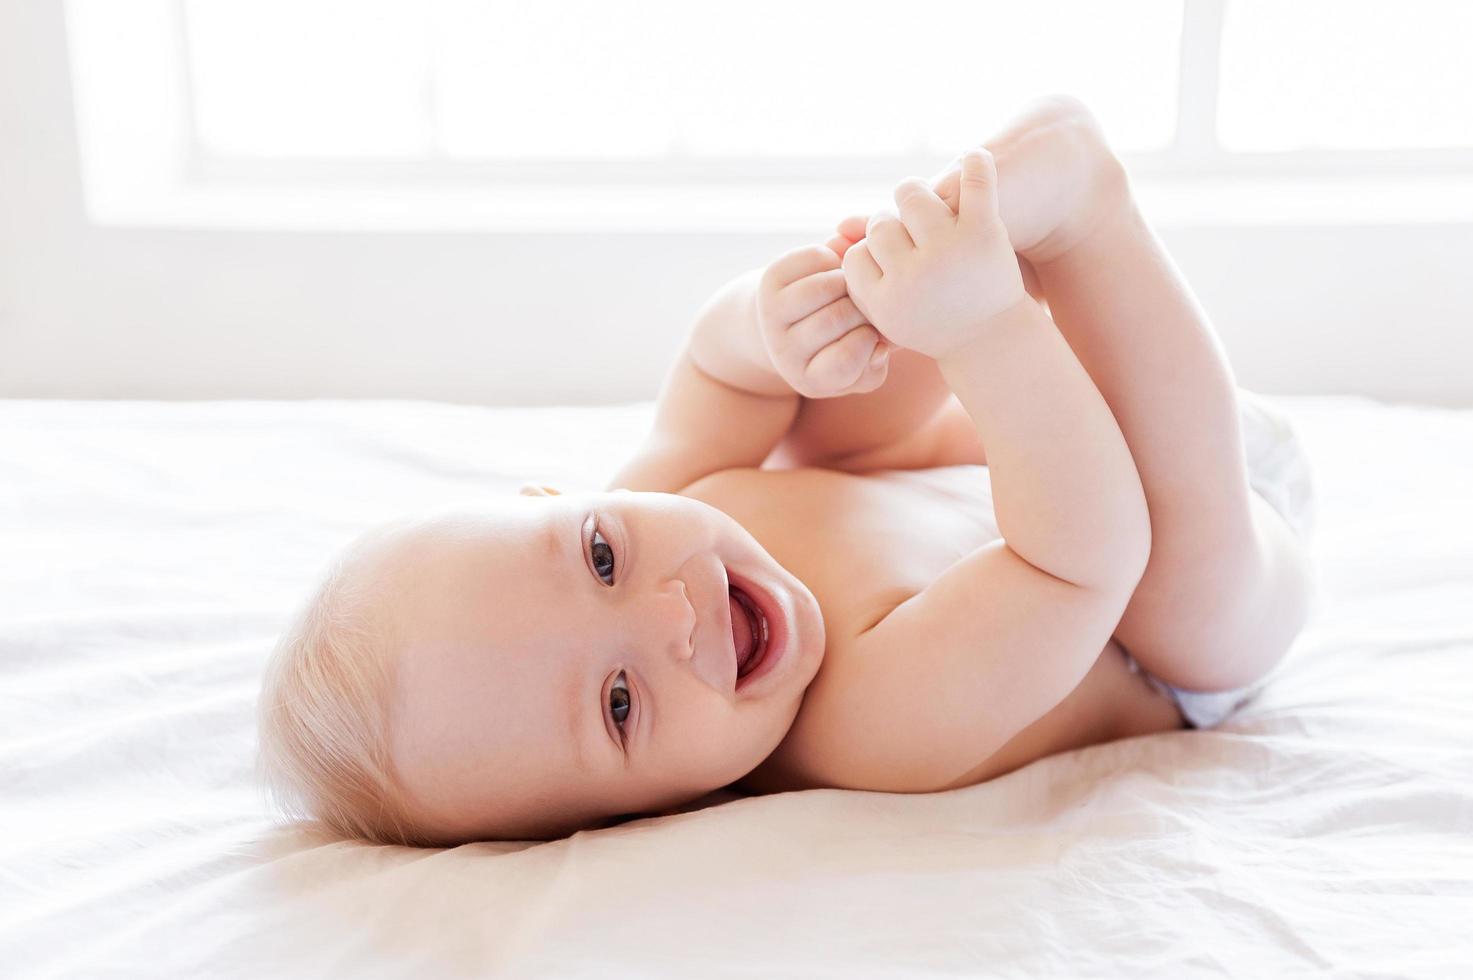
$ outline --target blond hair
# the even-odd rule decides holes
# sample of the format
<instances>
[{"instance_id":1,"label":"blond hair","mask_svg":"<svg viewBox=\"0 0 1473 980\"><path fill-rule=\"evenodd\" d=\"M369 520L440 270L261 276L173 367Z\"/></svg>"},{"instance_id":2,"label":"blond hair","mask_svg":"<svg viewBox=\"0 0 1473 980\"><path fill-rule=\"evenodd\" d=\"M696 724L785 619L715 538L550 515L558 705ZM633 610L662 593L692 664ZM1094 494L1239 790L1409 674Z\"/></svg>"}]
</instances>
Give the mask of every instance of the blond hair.
<instances>
[{"instance_id":1,"label":"blond hair","mask_svg":"<svg viewBox=\"0 0 1473 980\"><path fill-rule=\"evenodd\" d=\"M404 638L386 611L385 586L363 566L381 565L383 546L401 531L421 525L407 520L383 525L363 535L331 566L325 578L279 639L266 666L258 703L258 749L255 772L271 801L290 818L316 819L338 834L378 843L414 846L451 846L473 840L501 839L510 828L437 829L430 818L417 815L391 760L389 718L395 668ZM551 839L600 822L572 816L566 807L553 807L531 825L519 825L513 839Z\"/></svg>"},{"instance_id":2,"label":"blond hair","mask_svg":"<svg viewBox=\"0 0 1473 980\"><path fill-rule=\"evenodd\" d=\"M349 573L347 557L334 563L325 580L279 640L266 667L258 707L257 775L272 800L291 818L316 818L337 833L378 843L413 845L432 843L411 818L389 757L387 724L390 678L389 641L375 612L377 591Z\"/></svg>"}]
</instances>

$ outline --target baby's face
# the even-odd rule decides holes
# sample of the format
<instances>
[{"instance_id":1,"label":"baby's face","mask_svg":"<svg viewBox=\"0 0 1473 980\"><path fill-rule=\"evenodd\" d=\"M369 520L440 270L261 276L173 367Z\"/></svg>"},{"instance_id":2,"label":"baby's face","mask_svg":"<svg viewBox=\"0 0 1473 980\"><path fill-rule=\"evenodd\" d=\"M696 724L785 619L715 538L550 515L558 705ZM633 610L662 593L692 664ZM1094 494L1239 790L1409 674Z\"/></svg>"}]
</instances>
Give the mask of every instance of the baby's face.
<instances>
[{"instance_id":1,"label":"baby's face","mask_svg":"<svg viewBox=\"0 0 1473 980\"><path fill-rule=\"evenodd\" d=\"M417 815L446 838L553 838L614 815L651 812L684 803L745 776L777 747L795 719L805 690L817 673L825 646L817 600L734 520L703 502L670 494L621 492L509 498L481 512L452 515L391 532L363 551L362 567L384 590L384 608L396 648L389 719L391 757ZM738 654L760 641L728 588L737 582L767 611L768 639L761 663L738 682Z\"/></svg>"}]
</instances>

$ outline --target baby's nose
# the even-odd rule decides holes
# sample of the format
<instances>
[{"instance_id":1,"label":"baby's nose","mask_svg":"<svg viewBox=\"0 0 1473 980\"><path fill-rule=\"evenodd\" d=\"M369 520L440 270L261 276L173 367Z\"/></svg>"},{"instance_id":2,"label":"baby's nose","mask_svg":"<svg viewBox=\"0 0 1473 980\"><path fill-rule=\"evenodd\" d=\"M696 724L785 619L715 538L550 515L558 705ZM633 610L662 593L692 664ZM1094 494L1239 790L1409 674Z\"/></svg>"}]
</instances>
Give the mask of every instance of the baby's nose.
<instances>
[{"instance_id":1,"label":"baby's nose","mask_svg":"<svg viewBox=\"0 0 1473 980\"><path fill-rule=\"evenodd\" d=\"M660 643L668 648L680 661L689 660L693 652L696 615L688 596L685 584L679 579L672 579L658 589L652 624L658 634Z\"/></svg>"}]
</instances>

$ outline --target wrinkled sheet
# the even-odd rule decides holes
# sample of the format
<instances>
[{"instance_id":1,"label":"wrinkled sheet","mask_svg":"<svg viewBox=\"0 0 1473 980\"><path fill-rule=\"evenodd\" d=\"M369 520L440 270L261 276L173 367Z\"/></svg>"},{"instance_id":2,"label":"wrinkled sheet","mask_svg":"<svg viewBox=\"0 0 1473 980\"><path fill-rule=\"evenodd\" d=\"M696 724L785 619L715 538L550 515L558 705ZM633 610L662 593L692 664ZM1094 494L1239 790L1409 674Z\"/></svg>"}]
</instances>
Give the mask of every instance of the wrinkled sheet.
<instances>
[{"instance_id":1,"label":"wrinkled sheet","mask_svg":"<svg viewBox=\"0 0 1473 980\"><path fill-rule=\"evenodd\" d=\"M418 402L0 403L0 973L7 977L864 976L868 975L1147 976L1473 976L1473 412L1386 406L1355 398L1272 398L1298 426L1314 465L1320 498L1315 544L1325 591L1320 609L1267 691L1219 730L1151 735L1048 758L989 784L918 797L828 790L749 798L543 844L480 844L436 852L334 841L310 825L278 826L250 780L258 675L273 639L334 551L365 526L394 515L513 491L522 480L597 488L644 431L652 406L494 410Z\"/></svg>"}]
</instances>

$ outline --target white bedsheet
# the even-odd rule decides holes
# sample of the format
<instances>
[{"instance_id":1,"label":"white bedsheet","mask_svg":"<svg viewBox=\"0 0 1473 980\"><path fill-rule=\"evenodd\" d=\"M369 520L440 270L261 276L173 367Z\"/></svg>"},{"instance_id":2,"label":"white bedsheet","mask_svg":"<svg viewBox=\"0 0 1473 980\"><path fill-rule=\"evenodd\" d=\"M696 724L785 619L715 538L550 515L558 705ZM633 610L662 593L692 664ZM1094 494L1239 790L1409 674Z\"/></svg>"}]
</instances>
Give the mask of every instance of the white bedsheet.
<instances>
[{"instance_id":1,"label":"white bedsheet","mask_svg":"<svg viewBox=\"0 0 1473 980\"><path fill-rule=\"evenodd\" d=\"M1473 413L1383 406L1359 399L1276 399L1299 427L1316 468L1325 603L1269 690L1221 730L1153 735L1050 758L989 784L924 797L825 790L750 799L541 844L482 844L439 852L335 842L308 827L276 827L249 780L258 673L274 636L333 550L369 523L410 510L512 491L522 479L596 487L643 431L651 408L488 410L423 403L0 403L0 976L817 976L996 974L1014 976L1473 976Z\"/></svg>"}]
</instances>

